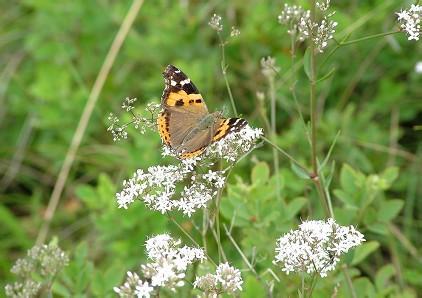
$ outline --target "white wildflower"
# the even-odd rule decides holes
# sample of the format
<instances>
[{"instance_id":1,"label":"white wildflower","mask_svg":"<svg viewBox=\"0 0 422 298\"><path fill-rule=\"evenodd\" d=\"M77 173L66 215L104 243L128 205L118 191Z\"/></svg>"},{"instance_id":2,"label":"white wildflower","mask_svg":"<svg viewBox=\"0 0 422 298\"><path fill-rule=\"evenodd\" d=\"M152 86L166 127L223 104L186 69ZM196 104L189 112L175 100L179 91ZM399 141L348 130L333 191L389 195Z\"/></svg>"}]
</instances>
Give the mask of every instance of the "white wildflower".
<instances>
[{"instance_id":1,"label":"white wildflower","mask_svg":"<svg viewBox=\"0 0 422 298\"><path fill-rule=\"evenodd\" d=\"M134 109L133 103L138 99L136 98L132 98L126 97L122 104L121 108L125 110L127 112L132 111L130 110Z\"/></svg>"},{"instance_id":2,"label":"white wildflower","mask_svg":"<svg viewBox=\"0 0 422 298\"><path fill-rule=\"evenodd\" d=\"M418 74L422 74L422 61L420 61L416 63L415 66L415 72Z\"/></svg>"},{"instance_id":3,"label":"white wildflower","mask_svg":"<svg viewBox=\"0 0 422 298\"><path fill-rule=\"evenodd\" d=\"M240 30L237 28L233 26L232 25L230 36L232 37L236 37L240 35Z\"/></svg>"},{"instance_id":4,"label":"white wildflower","mask_svg":"<svg viewBox=\"0 0 422 298\"><path fill-rule=\"evenodd\" d=\"M152 288L146 280L144 283L141 282L136 286L135 291L135 295L138 297L142 297L149 298L151 295L152 290L153 292L153 286Z\"/></svg>"},{"instance_id":5,"label":"white wildflower","mask_svg":"<svg viewBox=\"0 0 422 298\"><path fill-rule=\"evenodd\" d=\"M335 13L327 13L330 4L329 0L317 2L317 7L325 13L320 21L312 21L310 10L305 10L299 6L290 6L285 4L283 11L278 17L279 22L282 24L287 25L289 35L296 36L297 40L302 41L309 39L314 44L316 49L320 52L323 52L324 48L328 45L328 41L333 38L337 24L338 23L330 19Z\"/></svg>"},{"instance_id":6,"label":"white wildflower","mask_svg":"<svg viewBox=\"0 0 422 298\"><path fill-rule=\"evenodd\" d=\"M222 18L222 17L216 14L213 14L213 15L208 24L209 24L210 27L218 32L222 31L223 29L223 25L221 24Z\"/></svg>"},{"instance_id":7,"label":"white wildflower","mask_svg":"<svg viewBox=\"0 0 422 298\"><path fill-rule=\"evenodd\" d=\"M205 292L206 295L217 295L223 293L225 293L233 295L242 290L243 279L239 270L231 266L227 263L223 263L218 266L215 274L209 273L203 276L196 277L196 279L193 284L195 288L198 288Z\"/></svg>"},{"instance_id":8,"label":"white wildflower","mask_svg":"<svg viewBox=\"0 0 422 298\"><path fill-rule=\"evenodd\" d=\"M280 263L282 270L288 274L291 272L305 272L310 273L317 272L321 277L325 277L329 271L334 270L341 254L348 252L351 248L359 245L365 240L363 235L352 226L340 226L331 218L326 221L306 221L299 225L299 229L288 233L277 240L276 250L275 263Z\"/></svg>"},{"instance_id":9,"label":"white wildflower","mask_svg":"<svg viewBox=\"0 0 422 298\"><path fill-rule=\"evenodd\" d=\"M281 13L278 17L278 21L280 24L287 25L288 29L288 34L294 36L298 33L298 26L299 22L305 14L310 16L310 12L309 10L305 11L301 6L297 6L295 5L291 6L287 4L284 4L284 7ZM302 37L299 36L299 40L303 40Z\"/></svg>"},{"instance_id":10,"label":"white wildflower","mask_svg":"<svg viewBox=\"0 0 422 298\"><path fill-rule=\"evenodd\" d=\"M408 40L419 40L421 32L422 9L422 5L416 5L412 4L408 10L402 10L396 13L397 15L397 19L400 24L400 28L408 34Z\"/></svg>"},{"instance_id":11,"label":"white wildflower","mask_svg":"<svg viewBox=\"0 0 422 298\"><path fill-rule=\"evenodd\" d=\"M160 234L149 239L145 242L147 257L149 262L141 265L142 280L137 273L128 272L126 281L119 287L114 287L114 291L122 297L130 297L134 296L141 297L147 297L154 296L160 288L167 288L174 292L176 291L176 288L184 285L184 280L188 266L197 261L202 261L206 259L204 251L199 248L194 248L186 246L181 246L181 241L178 239L173 239L169 234Z\"/></svg>"},{"instance_id":12,"label":"white wildflower","mask_svg":"<svg viewBox=\"0 0 422 298\"><path fill-rule=\"evenodd\" d=\"M330 5L330 0L325 0L321 1L317 1L316 3L316 7L320 9L322 11L327 11L329 9Z\"/></svg>"},{"instance_id":13,"label":"white wildflower","mask_svg":"<svg viewBox=\"0 0 422 298\"><path fill-rule=\"evenodd\" d=\"M273 79L280 70L281 69L277 66L276 61L273 57L269 56L267 57L263 57L260 62L261 64L261 71L265 77L269 79Z\"/></svg>"},{"instance_id":14,"label":"white wildflower","mask_svg":"<svg viewBox=\"0 0 422 298\"><path fill-rule=\"evenodd\" d=\"M178 240L175 240L167 234L158 235L146 241L146 247L148 258L151 262L141 266L144 277L150 280L153 287L165 287L175 291L175 288L185 285L183 280L188 266L196 261L201 261L205 259L205 254L203 250L198 248L193 248L186 246L180 247L182 241Z\"/></svg>"},{"instance_id":15,"label":"white wildflower","mask_svg":"<svg viewBox=\"0 0 422 298\"><path fill-rule=\"evenodd\" d=\"M245 125L240 131L231 133L222 139L214 143L208 147L204 155L205 156L210 156L215 157L222 158L229 162L234 162L240 158L241 156L250 151L260 137L263 136L263 130L260 128L253 128L249 125Z\"/></svg>"},{"instance_id":16,"label":"white wildflower","mask_svg":"<svg viewBox=\"0 0 422 298\"><path fill-rule=\"evenodd\" d=\"M184 160L177 165L161 166L153 166L148 168L146 172L142 170L137 170L133 177L123 182L123 190L116 194L117 201L119 208L126 208L137 199L141 200L151 209L161 212L162 214L175 209L182 211L185 215L190 216L198 209L206 207L208 201L212 200L218 190L223 188L225 184L225 171L209 171L203 174L193 170L197 162L194 158L189 160ZM176 186L184 181L191 182L185 186L179 194ZM189 181L188 176L192 176Z\"/></svg>"},{"instance_id":17,"label":"white wildflower","mask_svg":"<svg viewBox=\"0 0 422 298\"><path fill-rule=\"evenodd\" d=\"M150 297L151 293L153 289L149 284L147 281L142 281L138 274L130 271L128 271L126 281L119 287L114 287L113 290L121 297L132 297L135 295L138 297L146 297L146 298Z\"/></svg>"},{"instance_id":18,"label":"white wildflower","mask_svg":"<svg viewBox=\"0 0 422 298\"><path fill-rule=\"evenodd\" d=\"M227 263L222 263L224 264L220 264L217 268L216 273L217 280L221 283L223 291L229 293L229 294L233 294L238 291L241 291L243 282L241 275L239 270L231 266Z\"/></svg>"}]
</instances>

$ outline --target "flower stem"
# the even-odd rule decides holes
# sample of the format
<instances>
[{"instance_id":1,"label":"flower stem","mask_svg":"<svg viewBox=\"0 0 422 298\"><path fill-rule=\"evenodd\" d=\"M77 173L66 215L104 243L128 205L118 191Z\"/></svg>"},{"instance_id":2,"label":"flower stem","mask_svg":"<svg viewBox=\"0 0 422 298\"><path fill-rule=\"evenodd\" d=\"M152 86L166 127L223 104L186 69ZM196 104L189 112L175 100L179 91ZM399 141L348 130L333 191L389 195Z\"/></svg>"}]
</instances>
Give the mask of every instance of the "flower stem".
<instances>
[{"instance_id":1,"label":"flower stem","mask_svg":"<svg viewBox=\"0 0 422 298\"><path fill-rule=\"evenodd\" d=\"M392 30L394 31L385 32L367 36L360 38L348 41L344 41L339 43L339 46L344 46L354 44L359 42L377 38L395 34L401 32L400 30Z\"/></svg>"},{"instance_id":2,"label":"flower stem","mask_svg":"<svg viewBox=\"0 0 422 298\"><path fill-rule=\"evenodd\" d=\"M268 80L269 84L269 89L271 104L271 132L272 140L275 144L276 142L277 135L276 128L276 99L275 90L274 77L270 76L269 76ZM273 162L274 172L276 179L276 196L278 200L281 200L281 195L280 190L281 192L279 169L279 158L276 147L273 147Z\"/></svg>"},{"instance_id":3,"label":"flower stem","mask_svg":"<svg viewBox=\"0 0 422 298\"><path fill-rule=\"evenodd\" d=\"M350 290L350 291L352 298L356 298L358 297L355 290L353 286L353 284L347 269L347 266L345 266L341 268L346 279L346 281Z\"/></svg>"},{"instance_id":4,"label":"flower stem","mask_svg":"<svg viewBox=\"0 0 422 298\"><path fill-rule=\"evenodd\" d=\"M221 36L220 32L217 32L220 43L221 51L221 69L226 86L229 96L232 108L234 113L237 118L238 116L238 115L234 100L230 86L227 75L227 71L228 65L227 67L225 56L225 47L226 43Z\"/></svg>"}]
</instances>

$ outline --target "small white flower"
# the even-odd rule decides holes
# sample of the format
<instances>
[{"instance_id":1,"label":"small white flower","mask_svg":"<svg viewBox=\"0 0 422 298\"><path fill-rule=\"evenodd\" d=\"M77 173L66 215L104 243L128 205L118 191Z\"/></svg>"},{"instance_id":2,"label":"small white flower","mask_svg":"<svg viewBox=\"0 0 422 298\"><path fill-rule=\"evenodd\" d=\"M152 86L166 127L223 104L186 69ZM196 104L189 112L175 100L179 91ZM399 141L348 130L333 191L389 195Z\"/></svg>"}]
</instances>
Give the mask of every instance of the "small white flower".
<instances>
[{"instance_id":1,"label":"small white flower","mask_svg":"<svg viewBox=\"0 0 422 298\"><path fill-rule=\"evenodd\" d=\"M288 274L291 272L305 272L310 273L317 272L321 277L325 277L329 271L334 270L341 254L348 252L351 248L359 245L365 240L363 235L352 226L340 226L331 218L326 221L306 221L299 225L299 229L288 233L277 240L276 253L274 263L280 263L282 270Z\"/></svg>"},{"instance_id":2,"label":"small white flower","mask_svg":"<svg viewBox=\"0 0 422 298\"><path fill-rule=\"evenodd\" d=\"M232 37L236 37L240 35L240 30L237 28L233 26L232 25L230 36Z\"/></svg>"},{"instance_id":3,"label":"small white flower","mask_svg":"<svg viewBox=\"0 0 422 298\"><path fill-rule=\"evenodd\" d=\"M415 72L418 74L422 74L422 61L420 61L416 63L415 68Z\"/></svg>"},{"instance_id":4,"label":"small white flower","mask_svg":"<svg viewBox=\"0 0 422 298\"><path fill-rule=\"evenodd\" d=\"M315 46L316 50L323 52L324 48L326 48L329 40L333 38L337 24L338 23L330 19L335 14L326 12L330 5L330 0L325 0L316 2L318 9L324 12L322 18L319 22L311 20L311 14L310 10L305 10L299 6L290 6L285 4L283 11L278 17L279 23L287 26L289 35L296 36L297 40L302 41L309 39Z\"/></svg>"},{"instance_id":5,"label":"small white flower","mask_svg":"<svg viewBox=\"0 0 422 298\"><path fill-rule=\"evenodd\" d=\"M242 290L243 279L239 270L231 266L227 263L221 263L217 268L215 274L209 273L203 276L197 277L193 284L195 288L198 288L202 290L208 295L212 294L217 295L221 293L221 292L233 295Z\"/></svg>"},{"instance_id":6,"label":"small white flower","mask_svg":"<svg viewBox=\"0 0 422 298\"><path fill-rule=\"evenodd\" d=\"M412 4L408 10L402 10L396 13L397 15L397 19L400 24L401 29L406 32L408 36L408 40L419 40L421 32L422 9L422 6Z\"/></svg>"},{"instance_id":7,"label":"small white flower","mask_svg":"<svg viewBox=\"0 0 422 298\"><path fill-rule=\"evenodd\" d=\"M213 15L208 24L209 24L211 28L212 28L218 32L222 31L223 29L223 25L221 24L222 18L222 17L216 14L213 14Z\"/></svg>"},{"instance_id":8,"label":"small white flower","mask_svg":"<svg viewBox=\"0 0 422 298\"><path fill-rule=\"evenodd\" d=\"M210 145L207 149L203 156L205 157L209 156L213 157L222 158L229 162L234 162L247 152L249 152L256 142L263 134L263 130L260 128L253 128L247 125L240 130L241 131L231 133L222 139Z\"/></svg>"},{"instance_id":9,"label":"small white flower","mask_svg":"<svg viewBox=\"0 0 422 298\"><path fill-rule=\"evenodd\" d=\"M150 286L148 282L146 280L143 284L142 281L136 286L135 291L135 295L139 298L143 297L148 298L150 297L151 293L154 289Z\"/></svg>"},{"instance_id":10,"label":"small white flower","mask_svg":"<svg viewBox=\"0 0 422 298\"><path fill-rule=\"evenodd\" d=\"M316 7L320 9L322 11L327 11L329 9L330 5L330 0L326 0L322 1L317 1L316 3Z\"/></svg>"},{"instance_id":11,"label":"small white flower","mask_svg":"<svg viewBox=\"0 0 422 298\"><path fill-rule=\"evenodd\" d=\"M221 284L224 291L230 294L233 294L238 291L241 291L243 282L240 271L237 269L231 266L227 263L223 263L218 266L216 272L216 277L217 279Z\"/></svg>"}]
</instances>

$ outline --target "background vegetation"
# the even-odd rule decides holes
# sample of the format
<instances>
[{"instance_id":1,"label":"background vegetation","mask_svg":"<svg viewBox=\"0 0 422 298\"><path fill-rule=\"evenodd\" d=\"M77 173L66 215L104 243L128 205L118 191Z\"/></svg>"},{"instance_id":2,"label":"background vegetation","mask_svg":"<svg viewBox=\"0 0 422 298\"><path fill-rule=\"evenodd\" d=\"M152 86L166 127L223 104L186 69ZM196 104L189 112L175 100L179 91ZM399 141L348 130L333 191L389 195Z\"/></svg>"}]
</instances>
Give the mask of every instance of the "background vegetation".
<instances>
[{"instance_id":1,"label":"background vegetation","mask_svg":"<svg viewBox=\"0 0 422 298\"><path fill-rule=\"evenodd\" d=\"M221 59L217 35L207 24L213 13L222 15L226 34L234 24L242 33L225 48L229 80L238 111L254 126L267 128L270 108L267 81L260 70L260 58L271 55L281 70L275 82L277 106L277 144L310 168L310 151L305 131L290 89L295 81L297 100L305 120L309 119L309 83L303 68L304 44L298 48L295 67L291 65L290 39L276 19L284 4L280 1L260 0L204 1L145 1L112 67L95 107L69 175L57 210L53 216L47 241L56 236L61 247L70 253L70 264L58 277L53 289L56 295L113 296L112 287L121 283L127 270L136 268L145 258L143 243L149 235L168 231L188 244L190 240L165 216L147 209L139 201L126 210L116 208L115 193L136 169L162 163L159 136L155 131L141 136L134 131L128 140L115 144L106 129L108 112L120 113L121 100L127 96L138 98L137 109L142 110L148 101L159 101L163 87L161 72L167 64L174 64L189 74L203 94L210 110L226 110L230 115L230 103L220 67ZM327 55L335 46L334 40L320 59L328 61L320 67L319 77L335 68L334 74L318 85L318 149L320 160L324 158L338 133L338 137L325 173L333 176L330 191L337 221L342 224L353 224L365 235L367 242L344 259L358 297L414 297L422 291L422 266L421 141L419 129L422 109L422 75L415 72L415 64L422 58L421 43L410 41L401 33L339 47L332 56ZM91 89L116 33L132 2L107 0L85 1L22 0L18 1L0 1L0 237L0 287L14 279L9 268L35 244L54 185ZM312 182L297 175L287 160L280 156L279 175L283 208L274 191L276 183L272 147L265 145L257 149L234 168L222 200L221 212L225 225L230 224L234 208L238 211L232 234L246 256L255 259L255 268L264 281L275 283L274 297L294 297L300 284L300 275L286 275L272 265L276 238L293 228L303 219L322 219L324 214ZM397 29L394 12L408 5L408 1L372 0L368 1L333 1L334 18L338 23L335 39L353 39ZM342 273L339 269L317 284L314 297L328 297L337 285L339 296L351 296ZM266 290L251 272L244 271L244 297L263 296ZM222 228L222 244L229 260L239 268L248 268ZM192 224L201 222L200 212L190 220L175 213L176 220L201 244L201 237ZM218 259L215 242L210 233L208 253ZM258 103L257 91L267 95L263 104ZM268 272L271 267L279 281ZM179 294L189 296L183 289Z\"/></svg>"}]
</instances>

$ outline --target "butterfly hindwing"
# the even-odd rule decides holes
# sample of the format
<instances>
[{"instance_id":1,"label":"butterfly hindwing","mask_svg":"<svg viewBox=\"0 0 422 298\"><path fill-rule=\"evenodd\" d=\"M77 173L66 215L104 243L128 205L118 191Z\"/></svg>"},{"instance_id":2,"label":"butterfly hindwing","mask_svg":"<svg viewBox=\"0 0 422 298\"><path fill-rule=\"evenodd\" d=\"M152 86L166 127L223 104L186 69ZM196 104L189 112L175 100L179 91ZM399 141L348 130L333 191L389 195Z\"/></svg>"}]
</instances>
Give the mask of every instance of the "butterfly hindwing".
<instances>
[{"instance_id":1,"label":"butterfly hindwing","mask_svg":"<svg viewBox=\"0 0 422 298\"><path fill-rule=\"evenodd\" d=\"M216 124L215 131L212 141L214 142L218 141L226 136L227 134L239 131L247 124L247 120L240 118L228 118L226 119L222 119Z\"/></svg>"}]
</instances>

